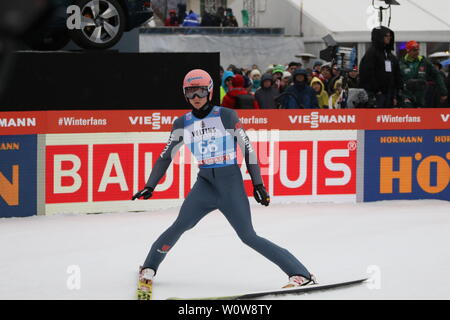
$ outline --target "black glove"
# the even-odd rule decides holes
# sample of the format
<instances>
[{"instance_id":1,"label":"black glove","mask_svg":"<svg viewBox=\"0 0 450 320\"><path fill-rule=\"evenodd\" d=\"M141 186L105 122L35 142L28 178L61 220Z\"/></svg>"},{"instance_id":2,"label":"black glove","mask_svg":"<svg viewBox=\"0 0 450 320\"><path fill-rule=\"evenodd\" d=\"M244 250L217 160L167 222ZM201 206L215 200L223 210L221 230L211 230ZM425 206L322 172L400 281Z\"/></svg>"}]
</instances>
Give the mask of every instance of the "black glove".
<instances>
[{"instance_id":1,"label":"black glove","mask_svg":"<svg viewBox=\"0 0 450 320\"><path fill-rule=\"evenodd\" d=\"M254 186L254 197L257 202L260 203L265 206L268 206L270 202L270 196L267 192L263 184L259 184Z\"/></svg>"},{"instance_id":2,"label":"black glove","mask_svg":"<svg viewBox=\"0 0 450 320\"><path fill-rule=\"evenodd\" d=\"M154 189L150 187L145 187L144 189L138 192L133 196L131 200L133 200L138 199L142 197L146 200L150 198Z\"/></svg>"}]
</instances>

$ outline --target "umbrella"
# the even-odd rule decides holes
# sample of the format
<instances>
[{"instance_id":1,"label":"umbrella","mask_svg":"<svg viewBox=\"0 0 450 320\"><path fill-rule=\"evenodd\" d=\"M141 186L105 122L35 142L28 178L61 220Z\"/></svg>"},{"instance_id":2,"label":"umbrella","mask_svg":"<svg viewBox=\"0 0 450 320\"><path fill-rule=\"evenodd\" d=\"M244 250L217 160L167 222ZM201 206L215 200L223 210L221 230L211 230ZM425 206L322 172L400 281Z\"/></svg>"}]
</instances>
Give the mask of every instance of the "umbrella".
<instances>
[{"instance_id":1,"label":"umbrella","mask_svg":"<svg viewBox=\"0 0 450 320\"><path fill-rule=\"evenodd\" d=\"M428 56L429 59L433 59L438 58L436 59L443 58L450 58L450 54L447 50L447 52L437 52L432 54Z\"/></svg>"},{"instance_id":2,"label":"umbrella","mask_svg":"<svg viewBox=\"0 0 450 320\"><path fill-rule=\"evenodd\" d=\"M450 59L448 59L440 62L443 67L450 65Z\"/></svg>"}]
</instances>

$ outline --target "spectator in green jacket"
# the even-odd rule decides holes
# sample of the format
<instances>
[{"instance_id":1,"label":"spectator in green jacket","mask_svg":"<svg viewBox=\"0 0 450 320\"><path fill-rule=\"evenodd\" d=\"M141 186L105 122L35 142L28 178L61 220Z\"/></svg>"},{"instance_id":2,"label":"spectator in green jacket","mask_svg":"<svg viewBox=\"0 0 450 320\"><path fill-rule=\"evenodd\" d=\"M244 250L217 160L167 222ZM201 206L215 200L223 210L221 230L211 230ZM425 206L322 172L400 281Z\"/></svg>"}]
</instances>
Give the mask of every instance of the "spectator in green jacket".
<instances>
[{"instance_id":1,"label":"spectator in green jacket","mask_svg":"<svg viewBox=\"0 0 450 320\"><path fill-rule=\"evenodd\" d=\"M420 47L416 41L411 41L406 44L407 54L400 61L401 74L404 86L402 94L402 105L405 107L430 107L425 105L425 98L428 85L432 82L435 83L441 98L440 99L442 104L447 98L448 93L441 75L432 64L429 60L419 54Z\"/></svg>"}]
</instances>

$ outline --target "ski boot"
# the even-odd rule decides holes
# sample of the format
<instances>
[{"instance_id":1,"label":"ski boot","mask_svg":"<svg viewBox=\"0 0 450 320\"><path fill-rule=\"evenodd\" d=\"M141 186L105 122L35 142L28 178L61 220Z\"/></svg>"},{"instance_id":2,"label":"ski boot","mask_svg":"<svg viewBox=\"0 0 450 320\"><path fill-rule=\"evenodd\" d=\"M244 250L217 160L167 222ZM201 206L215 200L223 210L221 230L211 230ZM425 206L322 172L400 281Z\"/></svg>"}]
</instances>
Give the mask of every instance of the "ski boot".
<instances>
[{"instance_id":1,"label":"ski boot","mask_svg":"<svg viewBox=\"0 0 450 320\"><path fill-rule=\"evenodd\" d=\"M153 278L156 272L152 269L148 268L142 269L144 268L140 267L139 275L137 292L137 296L138 300L151 300L152 296L152 290Z\"/></svg>"},{"instance_id":2,"label":"ski boot","mask_svg":"<svg viewBox=\"0 0 450 320\"><path fill-rule=\"evenodd\" d=\"M299 275L293 276L291 276L287 285L283 286L283 289L288 289L292 288L305 286L308 285L312 285L317 284L317 282L315 276L311 274L311 278L309 279L302 276L297 276Z\"/></svg>"}]
</instances>

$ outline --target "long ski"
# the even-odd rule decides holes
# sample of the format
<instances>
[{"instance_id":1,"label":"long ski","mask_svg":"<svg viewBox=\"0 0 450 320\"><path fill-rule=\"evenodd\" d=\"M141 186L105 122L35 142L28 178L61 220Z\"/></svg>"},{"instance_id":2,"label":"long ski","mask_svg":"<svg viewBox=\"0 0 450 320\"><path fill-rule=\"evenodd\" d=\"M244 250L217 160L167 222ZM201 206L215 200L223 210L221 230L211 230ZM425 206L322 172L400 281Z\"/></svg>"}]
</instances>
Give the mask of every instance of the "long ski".
<instances>
[{"instance_id":1,"label":"long ski","mask_svg":"<svg viewBox=\"0 0 450 320\"><path fill-rule=\"evenodd\" d=\"M343 282L329 283L325 284L309 285L302 287L295 288L289 289L281 289L270 291L265 291L250 293L241 294L226 296L211 297L195 298L179 298L175 297L166 299L169 300L244 300L257 298L274 295L274 296L295 294L298 295L318 291L334 289L360 284L367 280L369 278L361 278L359 279Z\"/></svg>"}]
</instances>

